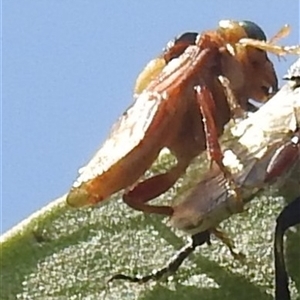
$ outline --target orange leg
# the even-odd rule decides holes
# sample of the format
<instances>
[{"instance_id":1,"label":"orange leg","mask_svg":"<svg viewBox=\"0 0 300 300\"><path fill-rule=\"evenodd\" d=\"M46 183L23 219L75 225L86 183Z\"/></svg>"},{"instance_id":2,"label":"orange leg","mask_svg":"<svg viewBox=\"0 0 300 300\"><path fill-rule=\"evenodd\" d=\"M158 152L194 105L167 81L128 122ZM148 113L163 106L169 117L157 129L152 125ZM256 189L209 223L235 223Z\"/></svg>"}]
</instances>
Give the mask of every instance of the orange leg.
<instances>
[{"instance_id":1,"label":"orange leg","mask_svg":"<svg viewBox=\"0 0 300 300\"><path fill-rule=\"evenodd\" d=\"M231 174L228 169L224 166L223 161L223 155L218 139L217 130L216 125L214 120L215 112L215 105L214 101L210 92L206 87L202 87L202 89L199 85L196 89L198 103L202 114L203 118L204 127L206 135L206 142L208 153L210 157L212 163L214 162L217 164L221 171L231 184L236 195L237 202L237 206L240 211L243 211L243 202L241 197L239 191L234 182ZM222 232L215 228L208 230L222 241L229 249L234 258L240 260L245 258L242 253L237 253L233 250L234 246L233 242Z\"/></svg>"},{"instance_id":2,"label":"orange leg","mask_svg":"<svg viewBox=\"0 0 300 300\"><path fill-rule=\"evenodd\" d=\"M203 86L204 87L197 86L196 91L197 101L198 101L203 118L204 127L206 135L206 139L207 149L211 162L211 163L216 163L219 168L227 179L236 194L237 205L237 209L241 212L243 211L243 202L238 189L235 183L232 178L230 171L224 166L223 161L223 153L219 144L216 125L214 120L215 112L215 104L211 94L207 87Z\"/></svg>"},{"instance_id":3,"label":"orange leg","mask_svg":"<svg viewBox=\"0 0 300 300\"><path fill-rule=\"evenodd\" d=\"M206 142L208 154L212 163L215 162L226 177L229 175L229 172L223 164L222 159L223 161L223 154L219 144L218 139L217 128L215 123L214 116L216 115L215 110L216 110L214 101L210 92L208 89L209 88L197 86L196 91L197 101L199 105L203 119L204 128L206 137Z\"/></svg>"},{"instance_id":4,"label":"orange leg","mask_svg":"<svg viewBox=\"0 0 300 300\"><path fill-rule=\"evenodd\" d=\"M180 176L184 173L189 163L178 161L177 165L164 174L160 174L145 180L139 183L131 189L126 191L123 197L124 202L133 209L145 212L146 213L153 213L163 215L171 216L173 213L173 208L169 206L150 205L146 203L162 194L172 187Z\"/></svg>"},{"instance_id":5,"label":"orange leg","mask_svg":"<svg viewBox=\"0 0 300 300\"><path fill-rule=\"evenodd\" d=\"M197 99L203 118L204 127L206 135L206 141L208 153L211 159L211 163L215 162L228 181L232 187L236 194L237 206L242 213L243 209L243 203L239 191L234 182L231 174L229 170L224 166L223 161L223 155L218 139L217 130L216 125L214 120L215 112L215 105L214 101L210 92L206 87L202 87L198 86L196 89ZM222 232L215 228L208 230L222 241L229 249L234 258L240 260L245 258L242 253L237 253L233 250L234 246L233 242Z\"/></svg>"},{"instance_id":6,"label":"orange leg","mask_svg":"<svg viewBox=\"0 0 300 300\"><path fill-rule=\"evenodd\" d=\"M218 77L219 81L222 85L224 89L225 94L229 105L232 116L234 120L237 118L241 118L245 116L245 112L239 103L230 86L230 82L229 81L225 76L219 75Z\"/></svg>"}]
</instances>

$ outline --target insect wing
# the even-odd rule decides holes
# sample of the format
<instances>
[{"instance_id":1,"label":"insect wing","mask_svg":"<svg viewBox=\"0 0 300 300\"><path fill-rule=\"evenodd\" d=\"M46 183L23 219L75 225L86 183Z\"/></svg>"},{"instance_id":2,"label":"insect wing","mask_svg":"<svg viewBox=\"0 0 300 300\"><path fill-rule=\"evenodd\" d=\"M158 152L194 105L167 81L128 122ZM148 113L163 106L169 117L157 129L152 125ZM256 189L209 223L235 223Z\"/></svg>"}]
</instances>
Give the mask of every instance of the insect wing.
<instances>
[{"instance_id":1,"label":"insect wing","mask_svg":"<svg viewBox=\"0 0 300 300\"><path fill-rule=\"evenodd\" d=\"M147 87L137 98L135 102L121 117L113 127L110 136L88 165L80 170L80 175L74 184L67 198L67 204L77 207L102 201L114 193L135 183L151 165L158 155L160 150L164 147L169 134L172 134L173 130L170 130L174 124L180 122L180 119L188 105L188 101L183 101L181 96L183 87L197 75L203 64L212 59L211 55L195 46L190 46L186 50L178 59L174 59L166 65L156 78L149 83Z\"/></svg>"},{"instance_id":2,"label":"insect wing","mask_svg":"<svg viewBox=\"0 0 300 300\"><path fill-rule=\"evenodd\" d=\"M89 193L88 188L89 185L93 186L98 177L105 173L122 161L143 139L148 128L162 100L157 98L149 100L149 93L145 92L138 97L132 106L127 109L126 111L113 126L109 136L100 149L86 166L79 170L79 176L73 185L73 187L68 196L67 202L72 206L80 206L88 204Z\"/></svg>"}]
</instances>

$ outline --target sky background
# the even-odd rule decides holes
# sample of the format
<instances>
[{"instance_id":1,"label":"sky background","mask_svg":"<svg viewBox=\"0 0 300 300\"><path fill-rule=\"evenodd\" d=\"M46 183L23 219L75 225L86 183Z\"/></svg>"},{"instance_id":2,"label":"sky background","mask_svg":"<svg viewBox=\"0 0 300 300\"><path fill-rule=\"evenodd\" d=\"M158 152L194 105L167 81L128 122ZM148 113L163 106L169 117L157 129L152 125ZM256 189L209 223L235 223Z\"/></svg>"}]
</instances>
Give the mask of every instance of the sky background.
<instances>
[{"instance_id":1,"label":"sky background","mask_svg":"<svg viewBox=\"0 0 300 300\"><path fill-rule=\"evenodd\" d=\"M67 192L76 178L78 168L86 164L100 146L108 134L110 127L118 117L132 102L132 90L136 77L149 60L160 54L162 49L170 39L186 31L199 31L216 28L220 19L251 20L259 24L270 38L281 27L288 22L292 27L292 34L280 42L287 45L299 44L299 0L261 0L243 1L239 0L217 1L174 0L170 1L129 1L113 0L107 1L67 0L61 1L47 0L25 1L3 0L3 37L2 146L2 188L1 233L6 231L38 209ZM279 62L276 56L270 56L275 64L279 77L283 76L288 65L295 60L295 56Z\"/></svg>"}]
</instances>

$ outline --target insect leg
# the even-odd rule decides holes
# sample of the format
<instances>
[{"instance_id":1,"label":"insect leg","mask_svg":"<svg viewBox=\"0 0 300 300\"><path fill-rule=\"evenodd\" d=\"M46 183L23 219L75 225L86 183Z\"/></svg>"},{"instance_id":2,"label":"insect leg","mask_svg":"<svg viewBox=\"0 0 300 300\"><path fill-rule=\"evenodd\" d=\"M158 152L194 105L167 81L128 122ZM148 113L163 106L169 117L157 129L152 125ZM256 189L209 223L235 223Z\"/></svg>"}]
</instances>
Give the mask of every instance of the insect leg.
<instances>
[{"instance_id":1,"label":"insect leg","mask_svg":"<svg viewBox=\"0 0 300 300\"><path fill-rule=\"evenodd\" d=\"M181 248L170 260L165 267L158 270L154 270L151 274L143 276L129 276L122 274L117 274L110 278L108 282L111 282L115 280L124 280L137 283L145 283L151 280L158 280L162 278L167 275L169 275L176 272L183 262L190 254L194 252L195 249L205 243L210 244L210 235L209 231L204 231L204 232L196 234L191 237L193 239L189 243Z\"/></svg>"},{"instance_id":2,"label":"insect leg","mask_svg":"<svg viewBox=\"0 0 300 300\"><path fill-rule=\"evenodd\" d=\"M206 139L207 151L209 155L211 160L211 164L216 163L219 168L227 179L232 189L236 193L237 207L240 212L244 211L243 210L243 203L238 189L232 178L230 171L224 166L223 161L223 153L220 146L218 139L217 130L216 124L214 119L215 113L215 105L214 100L210 92L207 87L203 86L196 86L196 94L199 105L203 118L204 127L206 135Z\"/></svg>"},{"instance_id":3,"label":"insect leg","mask_svg":"<svg viewBox=\"0 0 300 300\"><path fill-rule=\"evenodd\" d=\"M211 94L208 89L204 86L202 87L198 86L194 89L196 89L196 94L198 103L203 117L203 121L206 138L207 151L210 157L211 162L215 162L223 173L229 176L228 171L225 167L222 162L223 154L218 141L218 137L216 125L214 118L215 114L215 104Z\"/></svg>"},{"instance_id":4,"label":"insect leg","mask_svg":"<svg viewBox=\"0 0 300 300\"><path fill-rule=\"evenodd\" d=\"M218 139L217 130L216 125L214 120L215 110L215 106L214 101L210 92L205 86L197 86L196 89L197 98L203 118L204 128L205 128L207 149L209 155L211 160L211 163L215 162L230 184L232 189L235 191L237 203L237 207L239 211L243 211L243 202L240 195L239 191L234 182L231 174L228 169L224 166L223 161L223 155ZM215 228L210 230L213 234L223 242L229 249L234 258L239 259L239 260L244 258L244 254L237 253L233 250L234 244L224 233Z\"/></svg>"},{"instance_id":5,"label":"insect leg","mask_svg":"<svg viewBox=\"0 0 300 300\"><path fill-rule=\"evenodd\" d=\"M225 244L228 248L233 257L238 260L242 260L245 259L245 255L242 253L238 253L234 251L234 244L232 240L223 232L216 228L212 229L209 231L212 233Z\"/></svg>"},{"instance_id":6,"label":"insect leg","mask_svg":"<svg viewBox=\"0 0 300 300\"><path fill-rule=\"evenodd\" d=\"M219 75L218 78L219 82L220 82L224 89L225 94L232 114L233 119L237 118L241 118L245 116L245 111L243 110L236 97L234 94L233 90L231 89L229 80L224 76L223 75Z\"/></svg>"},{"instance_id":7,"label":"insect leg","mask_svg":"<svg viewBox=\"0 0 300 300\"><path fill-rule=\"evenodd\" d=\"M275 232L274 248L275 266L275 300L291 300L288 284L288 276L287 272L284 258L283 241L283 237L286 230L290 227L300 223L300 196L299 196L285 207L277 218L277 222Z\"/></svg>"},{"instance_id":8,"label":"insect leg","mask_svg":"<svg viewBox=\"0 0 300 300\"><path fill-rule=\"evenodd\" d=\"M178 161L177 165L164 174L160 174L145 180L145 181L139 183L130 190L127 190L123 197L124 202L133 209L145 212L146 213L153 213L170 216L173 214L173 208L169 206L162 206L150 205L146 203L151 200L170 189L174 185L177 180L184 172L188 166L188 162L182 161Z\"/></svg>"}]
</instances>

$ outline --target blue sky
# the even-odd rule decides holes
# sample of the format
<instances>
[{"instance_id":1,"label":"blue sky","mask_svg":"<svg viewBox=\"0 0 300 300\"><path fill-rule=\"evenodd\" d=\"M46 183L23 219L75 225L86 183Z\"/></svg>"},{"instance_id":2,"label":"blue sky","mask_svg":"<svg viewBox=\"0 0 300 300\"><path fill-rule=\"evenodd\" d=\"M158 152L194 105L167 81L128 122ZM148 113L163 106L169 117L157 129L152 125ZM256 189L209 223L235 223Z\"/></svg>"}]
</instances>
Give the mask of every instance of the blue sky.
<instances>
[{"instance_id":1,"label":"blue sky","mask_svg":"<svg viewBox=\"0 0 300 300\"><path fill-rule=\"evenodd\" d=\"M257 22L270 38L284 23L289 23L293 30L290 36L281 42L285 44L299 44L299 1L294 0L210 1L197 1L193 0L179 1L120 1L46 0L24 1L3 0L3 91L2 140L3 146L1 231L4 232L35 211L68 191L77 175L77 170L87 162L101 145L107 135L112 124L132 101L132 90L136 77L148 61L158 55L169 40L175 36L186 31L200 31L215 28L221 19L251 20ZM286 68L295 58L278 61L277 57L271 56L280 77Z\"/></svg>"}]
</instances>

